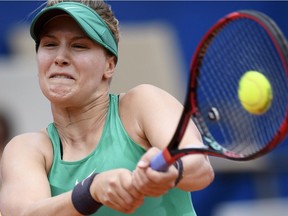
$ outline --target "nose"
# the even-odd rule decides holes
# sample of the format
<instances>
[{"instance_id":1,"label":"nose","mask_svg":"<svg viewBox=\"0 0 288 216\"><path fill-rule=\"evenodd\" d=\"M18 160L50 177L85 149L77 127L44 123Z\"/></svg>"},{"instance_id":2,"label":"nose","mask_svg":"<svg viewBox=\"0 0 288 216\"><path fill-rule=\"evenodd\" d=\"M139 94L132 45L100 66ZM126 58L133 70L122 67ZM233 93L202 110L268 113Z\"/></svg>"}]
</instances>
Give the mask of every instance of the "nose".
<instances>
[{"instance_id":1,"label":"nose","mask_svg":"<svg viewBox=\"0 0 288 216\"><path fill-rule=\"evenodd\" d=\"M59 49L55 58L55 64L59 66L62 66L69 65L70 61L69 58L69 54L67 50L68 49L62 48L60 49Z\"/></svg>"}]
</instances>

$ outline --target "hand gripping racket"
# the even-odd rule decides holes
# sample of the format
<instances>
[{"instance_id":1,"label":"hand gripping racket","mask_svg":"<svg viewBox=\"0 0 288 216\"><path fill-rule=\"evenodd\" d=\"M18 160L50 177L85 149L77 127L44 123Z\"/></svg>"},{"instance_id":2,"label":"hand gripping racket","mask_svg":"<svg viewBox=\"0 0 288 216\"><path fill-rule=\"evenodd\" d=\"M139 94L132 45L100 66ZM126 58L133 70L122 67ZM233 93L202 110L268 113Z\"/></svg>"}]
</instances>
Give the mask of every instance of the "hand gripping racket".
<instances>
[{"instance_id":1,"label":"hand gripping racket","mask_svg":"<svg viewBox=\"0 0 288 216\"><path fill-rule=\"evenodd\" d=\"M257 11L247 10L234 12L219 20L206 34L198 46L191 62L190 76L184 109L175 133L168 146L150 162L153 170L164 171L180 157L189 154L201 153L228 159L242 161L255 159L269 152L284 139L288 130L288 83L287 79L288 71L288 52L287 43L281 31L273 21L264 14ZM269 108L260 114L256 114L245 109L238 96L239 82L241 78L248 71L256 71L265 76L270 84L271 96ZM201 134L205 146L201 148L191 148L177 149L191 117ZM255 93L253 89L246 89L246 97Z\"/></svg>"}]
</instances>

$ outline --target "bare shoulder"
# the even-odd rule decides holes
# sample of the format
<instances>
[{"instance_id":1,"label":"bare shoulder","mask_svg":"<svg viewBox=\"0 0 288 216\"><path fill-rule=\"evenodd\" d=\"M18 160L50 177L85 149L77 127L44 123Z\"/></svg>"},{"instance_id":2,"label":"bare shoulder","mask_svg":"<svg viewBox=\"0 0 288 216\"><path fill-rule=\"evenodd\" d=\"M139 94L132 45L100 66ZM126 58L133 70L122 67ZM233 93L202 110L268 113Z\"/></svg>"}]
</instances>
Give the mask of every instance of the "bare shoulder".
<instances>
[{"instance_id":1,"label":"bare shoulder","mask_svg":"<svg viewBox=\"0 0 288 216\"><path fill-rule=\"evenodd\" d=\"M11 139L11 140L7 145L5 149L5 151L12 150L15 148L19 149L25 149L29 148L30 150L33 149L40 151L46 147L47 147L47 141L49 141L49 138L47 134L44 130L40 130L42 131L30 133L26 133L18 135Z\"/></svg>"},{"instance_id":2,"label":"bare shoulder","mask_svg":"<svg viewBox=\"0 0 288 216\"><path fill-rule=\"evenodd\" d=\"M3 153L2 158L3 161L7 160L11 162L11 158L15 158L16 162L19 158L19 162L26 159L33 160L40 162L44 164L46 170L50 168L52 161L53 155L53 151L51 143L49 138L45 130L40 131L32 133L26 133L19 135L15 136L6 146Z\"/></svg>"},{"instance_id":3,"label":"bare shoulder","mask_svg":"<svg viewBox=\"0 0 288 216\"><path fill-rule=\"evenodd\" d=\"M158 130L161 128L167 128L167 124L170 125L175 125L183 108L182 104L180 102L167 92L159 88L152 85L144 84L136 87L128 91L126 94L122 94L120 97L119 113L123 124L126 130L132 139L147 149L153 145L152 141L154 136L157 137L156 133L161 133L163 132ZM162 143L168 143L165 139ZM161 143L161 139L159 142L158 140L154 142ZM164 133L169 133L171 130L166 130L168 131ZM167 135L167 139L171 138Z\"/></svg>"},{"instance_id":4,"label":"bare shoulder","mask_svg":"<svg viewBox=\"0 0 288 216\"><path fill-rule=\"evenodd\" d=\"M121 103L124 105L133 106L137 106L144 107L148 105L149 105L151 101L153 103L157 101L157 104L164 102L167 106L167 102L175 103L180 104L173 96L164 90L155 86L148 84L142 84L133 88L126 93L122 95L121 96Z\"/></svg>"}]
</instances>

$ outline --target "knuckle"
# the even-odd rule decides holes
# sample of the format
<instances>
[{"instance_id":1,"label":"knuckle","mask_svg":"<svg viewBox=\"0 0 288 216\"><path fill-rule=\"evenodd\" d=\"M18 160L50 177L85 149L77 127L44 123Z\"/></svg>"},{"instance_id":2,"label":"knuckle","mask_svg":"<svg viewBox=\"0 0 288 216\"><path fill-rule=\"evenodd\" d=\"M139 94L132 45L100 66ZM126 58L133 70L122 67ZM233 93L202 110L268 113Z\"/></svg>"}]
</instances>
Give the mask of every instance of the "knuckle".
<instances>
[{"instance_id":1,"label":"knuckle","mask_svg":"<svg viewBox=\"0 0 288 216\"><path fill-rule=\"evenodd\" d=\"M110 199L114 197L114 190L112 188L108 188L106 192L106 199Z\"/></svg>"}]
</instances>

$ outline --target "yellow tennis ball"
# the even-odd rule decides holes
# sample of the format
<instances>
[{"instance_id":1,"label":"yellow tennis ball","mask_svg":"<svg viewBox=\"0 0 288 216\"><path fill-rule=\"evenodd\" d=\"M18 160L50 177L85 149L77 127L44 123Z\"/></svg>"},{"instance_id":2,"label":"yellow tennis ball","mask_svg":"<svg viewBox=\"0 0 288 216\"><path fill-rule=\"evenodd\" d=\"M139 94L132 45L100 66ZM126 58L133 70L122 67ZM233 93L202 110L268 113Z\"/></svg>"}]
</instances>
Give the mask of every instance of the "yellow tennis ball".
<instances>
[{"instance_id":1,"label":"yellow tennis ball","mask_svg":"<svg viewBox=\"0 0 288 216\"><path fill-rule=\"evenodd\" d=\"M270 83L266 77L261 73L256 71L248 71L240 78L238 92L238 96L242 105L245 110L252 114L259 115L265 113L269 108L271 104L273 96L272 92L272 88Z\"/></svg>"}]
</instances>

